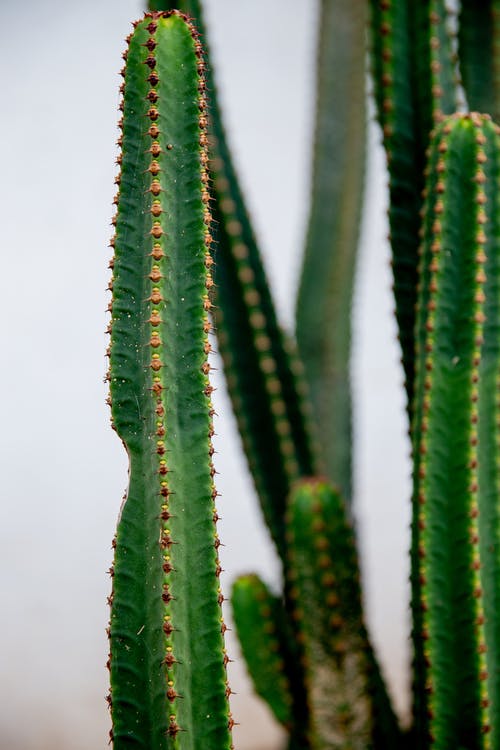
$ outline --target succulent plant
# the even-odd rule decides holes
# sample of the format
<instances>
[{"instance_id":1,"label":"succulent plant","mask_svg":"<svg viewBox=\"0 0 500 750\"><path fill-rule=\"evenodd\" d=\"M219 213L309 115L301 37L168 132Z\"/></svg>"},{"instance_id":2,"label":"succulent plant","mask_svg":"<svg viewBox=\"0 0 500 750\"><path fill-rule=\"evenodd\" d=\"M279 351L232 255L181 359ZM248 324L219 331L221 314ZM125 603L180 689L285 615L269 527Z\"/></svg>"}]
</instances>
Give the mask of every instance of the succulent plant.
<instances>
[{"instance_id":1,"label":"succulent plant","mask_svg":"<svg viewBox=\"0 0 500 750\"><path fill-rule=\"evenodd\" d=\"M213 314L230 394L263 514L283 566L283 591L274 593L254 572L238 578L232 592L233 614L242 648L256 690L289 734L289 750L458 750L500 749L499 537L500 405L500 134L493 120L498 110L499 3L462 3L457 46L444 0L321 0L318 64L318 94L310 221L297 304L297 337L280 329L262 259L227 145L207 49L200 0L182 0L179 11L163 0L151 0L149 12L133 29L126 58L111 311L110 394L113 423L130 457L130 481L116 536L110 632L111 704L115 747L202 750L232 747L226 676L212 459L209 315ZM351 443L349 366L351 301L362 198L365 145L364 40L368 14L374 95L388 163L395 302L406 387L414 468L412 544L413 725L408 731L399 728L364 619L356 534L351 506ZM457 70L461 69L469 105L486 113L457 113Z\"/></svg>"}]
</instances>

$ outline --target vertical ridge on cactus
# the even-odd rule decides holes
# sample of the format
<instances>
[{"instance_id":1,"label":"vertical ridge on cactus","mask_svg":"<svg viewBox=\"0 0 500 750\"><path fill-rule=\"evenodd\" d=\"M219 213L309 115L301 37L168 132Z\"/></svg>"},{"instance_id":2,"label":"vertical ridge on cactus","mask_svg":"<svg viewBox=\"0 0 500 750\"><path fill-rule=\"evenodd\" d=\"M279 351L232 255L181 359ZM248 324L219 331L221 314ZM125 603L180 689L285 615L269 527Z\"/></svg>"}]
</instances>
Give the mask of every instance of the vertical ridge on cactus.
<instances>
[{"instance_id":1,"label":"vertical ridge on cactus","mask_svg":"<svg viewBox=\"0 0 500 750\"><path fill-rule=\"evenodd\" d=\"M495 126L479 115L457 115L444 121L433 138L426 192L426 216L422 252L422 284L419 307L421 324L427 333L418 351L414 438L414 454L419 456L414 477L414 535L413 568L415 621L421 628L414 631L415 653L422 666L417 686L421 742L428 733L432 747L491 747L491 669L488 640L497 654L498 639L494 609L489 610L490 623L487 636L484 597L485 576L498 571L498 557L491 545L491 536L498 528L498 508L492 499L491 484L480 488L479 478L498 463L498 427L489 423L486 429L479 423L479 402L487 403L487 412L496 411L498 367L498 285L500 248L498 226L500 140ZM496 315L486 324L486 310ZM483 352L490 361L483 365ZM487 239L485 227L493 230ZM478 521L486 513L489 521Z\"/></svg>"},{"instance_id":2,"label":"vertical ridge on cactus","mask_svg":"<svg viewBox=\"0 0 500 750\"><path fill-rule=\"evenodd\" d=\"M111 330L110 383L113 421L130 457L130 483L117 529L110 628L111 698L114 746L152 748L231 748L231 737L221 613L221 600L211 439L213 434L208 355L210 269L207 146L202 50L193 28L180 13L148 14L131 35L124 73L121 174L117 206Z\"/></svg>"}]
</instances>

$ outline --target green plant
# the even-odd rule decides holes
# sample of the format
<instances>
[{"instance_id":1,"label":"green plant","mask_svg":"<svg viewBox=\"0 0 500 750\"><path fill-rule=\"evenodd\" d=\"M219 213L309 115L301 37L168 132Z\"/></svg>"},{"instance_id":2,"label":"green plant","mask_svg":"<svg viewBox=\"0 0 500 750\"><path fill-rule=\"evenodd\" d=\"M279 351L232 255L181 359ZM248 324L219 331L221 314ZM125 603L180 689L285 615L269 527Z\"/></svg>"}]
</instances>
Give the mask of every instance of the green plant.
<instances>
[{"instance_id":1,"label":"green plant","mask_svg":"<svg viewBox=\"0 0 500 750\"><path fill-rule=\"evenodd\" d=\"M229 389L263 513L283 564L283 591L277 596L253 573L235 582L232 601L237 631L255 688L289 732L289 750L389 748L482 749L500 747L499 537L500 225L500 131L487 115L456 114L456 64L444 1L371 0L372 67L375 97L388 158L395 299L407 392L414 465L412 544L412 600L414 660L414 722L410 732L399 729L363 619L355 534L350 521L351 480L349 362L350 312L364 163L364 35L368 6L363 0L323 0L319 43L317 128L310 227L297 307L297 337L303 368L291 337L279 328L259 251L227 147L212 75L196 34L183 15L161 0L150 0L150 12L131 35L125 71L122 161L116 227L110 356L112 417L131 461L130 486L117 531L111 617L111 698L115 747L194 749L229 748L231 727L222 636L211 446L208 310L214 314ZM459 44L468 98L494 114L496 105L482 81L495 79L496 65L477 53L482 38L496 54L496 2L484 3L479 14L465 2ZM184 0L180 5L204 35L199 0ZM215 255L215 285L211 280L212 251Z\"/></svg>"}]
</instances>

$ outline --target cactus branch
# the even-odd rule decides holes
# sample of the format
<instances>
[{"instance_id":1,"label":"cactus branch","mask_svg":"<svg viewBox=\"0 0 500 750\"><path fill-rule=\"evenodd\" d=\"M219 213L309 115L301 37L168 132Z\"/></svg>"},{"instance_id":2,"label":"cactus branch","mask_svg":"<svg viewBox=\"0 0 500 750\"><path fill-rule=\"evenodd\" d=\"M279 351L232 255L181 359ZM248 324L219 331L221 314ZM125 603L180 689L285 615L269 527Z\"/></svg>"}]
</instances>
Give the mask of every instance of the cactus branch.
<instances>
[{"instance_id":1,"label":"cactus branch","mask_svg":"<svg viewBox=\"0 0 500 750\"><path fill-rule=\"evenodd\" d=\"M498 532L498 508L491 489L498 486L498 426L490 421L497 409L499 233L498 220L500 142L495 128L487 118L474 115L449 118L439 127L433 140L427 181L419 309L420 343L417 350L417 380L413 436L416 460L414 480L413 560L412 564L415 656L416 660L416 715L419 737L436 748L460 747L491 747L492 706L498 707L498 680L494 666L498 652L497 590L498 554L493 538Z\"/></svg>"},{"instance_id":2,"label":"cactus branch","mask_svg":"<svg viewBox=\"0 0 500 750\"><path fill-rule=\"evenodd\" d=\"M366 26L366 6L364 0L323 0L321 6L317 68L317 102L311 206L303 265L296 308L297 339L316 419L322 439L321 445L326 473L339 488L348 503L351 497L351 398L349 376L352 290L362 202L365 160L365 74L364 41Z\"/></svg>"},{"instance_id":3,"label":"cactus branch","mask_svg":"<svg viewBox=\"0 0 500 750\"><path fill-rule=\"evenodd\" d=\"M202 50L195 30L181 13L148 13L130 37L124 74L121 171L117 207L111 315L110 387L113 423L128 452L130 463L129 487L117 528L110 630L111 695L114 747L192 750L230 748L231 742L221 602L211 439L213 431L208 373L210 268L207 145Z\"/></svg>"},{"instance_id":4,"label":"cactus branch","mask_svg":"<svg viewBox=\"0 0 500 750\"><path fill-rule=\"evenodd\" d=\"M446 10L443 0L425 0L415 3L410 0L371 0L372 69L378 117L382 129L388 164L390 197L389 216L396 311L406 384L409 409L413 400L414 362L414 338L420 216L422 206L423 172L425 165L425 153L433 125L445 114L453 112L456 106L455 69L451 41L446 28Z\"/></svg>"}]
</instances>

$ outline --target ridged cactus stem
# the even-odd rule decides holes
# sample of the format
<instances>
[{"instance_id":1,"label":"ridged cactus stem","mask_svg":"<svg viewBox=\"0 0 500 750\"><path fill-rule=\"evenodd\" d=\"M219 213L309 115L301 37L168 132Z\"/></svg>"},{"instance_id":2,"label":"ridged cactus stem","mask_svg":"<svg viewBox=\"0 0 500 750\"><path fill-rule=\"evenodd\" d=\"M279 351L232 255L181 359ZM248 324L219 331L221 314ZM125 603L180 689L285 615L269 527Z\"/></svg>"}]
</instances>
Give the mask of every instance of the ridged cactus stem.
<instances>
[{"instance_id":1,"label":"ridged cactus stem","mask_svg":"<svg viewBox=\"0 0 500 750\"><path fill-rule=\"evenodd\" d=\"M296 308L296 335L321 439L320 448L326 473L340 489L347 503L351 500L351 444L352 440L350 375L351 319L352 293L361 214L365 165L366 115L364 38L366 31L367 9L365 0L322 0L318 36L316 126L310 216Z\"/></svg>"},{"instance_id":2,"label":"ridged cactus stem","mask_svg":"<svg viewBox=\"0 0 500 750\"><path fill-rule=\"evenodd\" d=\"M499 512L498 503L499 479L500 271L500 230L498 212L500 197L500 142L497 128L485 116L454 115L439 126L432 141L427 180L417 325L417 371L413 431L415 461L412 571L414 620L416 717L418 746L447 750L454 748L497 748L500 742L499 713Z\"/></svg>"},{"instance_id":3,"label":"ridged cactus stem","mask_svg":"<svg viewBox=\"0 0 500 750\"><path fill-rule=\"evenodd\" d=\"M409 410L413 400L414 373L415 365L414 338L420 216L422 205L421 193L424 186L425 151L427 147L431 130L443 115L453 113L456 107L455 61L453 57L451 40L447 30L447 12L444 0L371 0L372 62L375 96L388 164L390 197L389 215L396 310Z\"/></svg>"},{"instance_id":4,"label":"ridged cactus stem","mask_svg":"<svg viewBox=\"0 0 500 750\"><path fill-rule=\"evenodd\" d=\"M309 710L309 739L311 750L365 750L370 747L386 750L397 748L400 738L396 720L384 689L363 621L359 570L354 532L347 518L346 507L338 492L324 480L312 479L299 482L291 493L287 517L289 552L288 573L295 631L302 646Z\"/></svg>"},{"instance_id":5,"label":"ridged cactus stem","mask_svg":"<svg viewBox=\"0 0 500 750\"><path fill-rule=\"evenodd\" d=\"M220 750L231 747L231 720L228 703L220 585L211 438L213 434L209 355L210 232L206 127L207 123L203 53L194 28L181 13L148 13L130 36L124 71L121 148L111 306L110 391L113 423L131 459L129 485L117 528L110 628L111 703L114 747L150 750Z\"/></svg>"}]
</instances>

